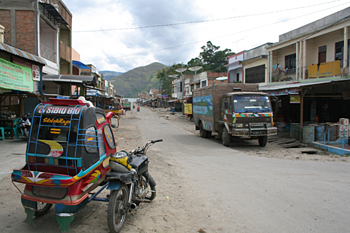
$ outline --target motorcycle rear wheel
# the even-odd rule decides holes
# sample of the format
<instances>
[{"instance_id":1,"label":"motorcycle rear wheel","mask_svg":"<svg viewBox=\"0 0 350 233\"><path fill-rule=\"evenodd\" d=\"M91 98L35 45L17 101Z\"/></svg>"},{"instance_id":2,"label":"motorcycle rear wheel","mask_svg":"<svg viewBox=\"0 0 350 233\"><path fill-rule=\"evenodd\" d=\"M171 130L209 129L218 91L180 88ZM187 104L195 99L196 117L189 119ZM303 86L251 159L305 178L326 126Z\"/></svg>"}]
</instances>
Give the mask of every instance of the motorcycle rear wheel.
<instances>
[{"instance_id":1,"label":"motorcycle rear wheel","mask_svg":"<svg viewBox=\"0 0 350 233\"><path fill-rule=\"evenodd\" d=\"M144 187L144 191L146 192L146 196L145 194L144 198L147 202L151 202L156 196L156 190L155 186L150 183L148 178L143 175L141 177L141 181L140 181L142 186ZM142 202L140 201L135 200L135 203L138 205Z\"/></svg>"},{"instance_id":2,"label":"motorcycle rear wheel","mask_svg":"<svg viewBox=\"0 0 350 233\"><path fill-rule=\"evenodd\" d=\"M107 221L110 232L115 233L119 233L122 229L125 223L126 218L129 207L128 206L128 189L126 185L122 184L120 188L117 190L113 190L110 195L107 213Z\"/></svg>"}]
</instances>

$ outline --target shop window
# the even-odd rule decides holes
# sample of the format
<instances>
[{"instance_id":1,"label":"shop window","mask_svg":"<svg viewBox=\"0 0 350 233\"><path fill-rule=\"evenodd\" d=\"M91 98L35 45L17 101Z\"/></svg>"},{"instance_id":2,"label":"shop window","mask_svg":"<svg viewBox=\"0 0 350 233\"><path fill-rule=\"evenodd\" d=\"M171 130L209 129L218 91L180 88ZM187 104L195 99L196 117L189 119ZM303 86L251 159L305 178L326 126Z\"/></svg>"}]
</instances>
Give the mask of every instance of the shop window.
<instances>
[{"instance_id":1,"label":"shop window","mask_svg":"<svg viewBox=\"0 0 350 233\"><path fill-rule=\"evenodd\" d=\"M335 60L340 60L340 66L343 67L343 55L344 41L340 41L340 42L335 43Z\"/></svg>"},{"instance_id":2,"label":"shop window","mask_svg":"<svg viewBox=\"0 0 350 233\"><path fill-rule=\"evenodd\" d=\"M288 69L289 72L294 71L293 73L295 73L296 67L296 54L293 54L285 56L285 69Z\"/></svg>"},{"instance_id":3,"label":"shop window","mask_svg":"<svg viewBox=\"0 0 350 233\"><path fill-rule=\"evenodd\" d=\"M326 61L326 54L327 46L325 45L326 46L322 46L318 48L318 61L319 65L321 63L325 63Z\"/></svg>"},{"instance_id":4,"label":"shop window","mask_svg":"<svg viewBox=\"0 0 350 233\"><path fill-rule=\"evenodd\" d=\"M262 66L258 66L246 69L245 82L248 83L260 83L265 82L265 65L260 65Z\"/></svg>"}]
</instances>

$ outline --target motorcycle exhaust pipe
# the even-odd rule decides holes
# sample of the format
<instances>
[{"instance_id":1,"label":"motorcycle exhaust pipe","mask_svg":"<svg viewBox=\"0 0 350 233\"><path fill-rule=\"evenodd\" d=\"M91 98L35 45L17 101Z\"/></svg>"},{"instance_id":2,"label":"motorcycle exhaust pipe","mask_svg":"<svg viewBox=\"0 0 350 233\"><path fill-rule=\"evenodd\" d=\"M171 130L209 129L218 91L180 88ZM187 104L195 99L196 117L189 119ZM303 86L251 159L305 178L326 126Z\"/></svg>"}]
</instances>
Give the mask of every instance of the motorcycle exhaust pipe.
<instances>
[{"instance_id":1,"label":"motorcycle exhaust pipe","mask_svg":"<svg viewBox=\"0 0 350 233\"><path fill-rule=\"evenodd\" d=\"M134 203L133 202L130 206L131 209L135 210L137 207L138 206Z\"/></svg>"}]
</instances>

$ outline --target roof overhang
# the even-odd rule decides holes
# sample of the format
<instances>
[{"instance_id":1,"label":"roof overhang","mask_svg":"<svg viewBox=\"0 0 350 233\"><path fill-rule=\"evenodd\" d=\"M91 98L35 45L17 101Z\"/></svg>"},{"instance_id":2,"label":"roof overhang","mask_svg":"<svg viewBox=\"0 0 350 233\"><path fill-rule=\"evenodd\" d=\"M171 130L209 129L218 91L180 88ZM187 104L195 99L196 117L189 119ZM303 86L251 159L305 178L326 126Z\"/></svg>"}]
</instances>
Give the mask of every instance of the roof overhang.
<instances>
[{"instance_id":1,"label":"roof overhang","mask_svg":"<svg viewBox=\"0 0 350 233\"><path fill-rule=\"evenodd\" d=\"M46 64L45 60L37 56L26 52L17 48L16 48L4 43L0 43L0 50L2 50L4 51L20 57L23 58L33 61L33 62L43 64L41 65L46 65Z\"/></svg>"},{"instance_id":2,"label":"roof overhang","mask_svg":"<svg viewBox=\"0 0 350 233\"><path fill-rule=\"evenodd\" d=\"M295 94L288 91L288 90L292 89L299 90L306 87L310 87L315 86L333 84L331 83L346 82L350 82L350 78L336 78L338 79L323 80L319 81L303 82L298 82L286 84L282 84L259 86L259 91L270 92L272 91L285 90L284 94L288 95L289 94ZM276 95L283 95L283 92L277 92L280 93Z\"/></svg>"},{"instance_id":3,"label":"roof overhang","mask_svg":"<svg viewBox=\"0 0 350 233\"><path fill-rule=\"evenodd\" d=\"M239 64L245 65L258 61L262 59L267 59L268 56L266 55L262 55L249 59L245 60L240 62Z\"/></svg>"},{"instance_id":4,"label":"roof overhang","mask_svg":"<svg viewBox=\"0 0 350 233\"><path fill-rule=\"evenodd\" d=\"M43 81L47 81L62 82L68 82L81 83L96 86L97 84L97 79L93 76L88 76L70 75L46 75L44 76L43 77Z\"/></svg>"},{"instance_id":5,"label":"roof overhang","mask_svg":"<svg viewBox=\"0 0 350 233\"><path fill-rule=\"evenodd\" d=\"M53 5L47 3L39 2L39 3L48 13L54 17L56 21L62 24L68 25L68 24L65 20L56 9Z\"/></svg>"}]
</instances>

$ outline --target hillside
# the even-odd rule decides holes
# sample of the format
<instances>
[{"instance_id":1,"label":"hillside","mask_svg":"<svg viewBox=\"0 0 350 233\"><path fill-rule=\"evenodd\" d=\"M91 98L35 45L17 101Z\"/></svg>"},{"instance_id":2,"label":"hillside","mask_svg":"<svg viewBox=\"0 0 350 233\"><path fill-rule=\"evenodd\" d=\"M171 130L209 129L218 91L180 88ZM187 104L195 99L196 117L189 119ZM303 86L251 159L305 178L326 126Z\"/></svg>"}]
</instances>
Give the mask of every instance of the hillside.
<instances>
[{"instance_id":1,"label":"hillside","mask_svg":"<svg viewBox=\"0 0 350 233\"><path fill-rule=\"evenodd\" d=\"M143 91L149 92L150 89L159 89L159 81L155 77L157 70L165 68L166 66L160 63L156 62L146 66L136 68L129 71L125 73L111 79L110 80L113 84L117 94L126 97L133 98L137 98L139 93Z\"/></svg>"},{"instance_id":2,"label":"hillside","mask_svg":"<svg viewBox=\"0 0 350 233\"><path fill-rule=\"evenodd\" d=\"M100 73L104 75L102 76L107 80L109 80L120 75L121 74L123 74L123 72L110 71L106 70L107 71L100 71Z\"/></svg>"}]
</instances>

